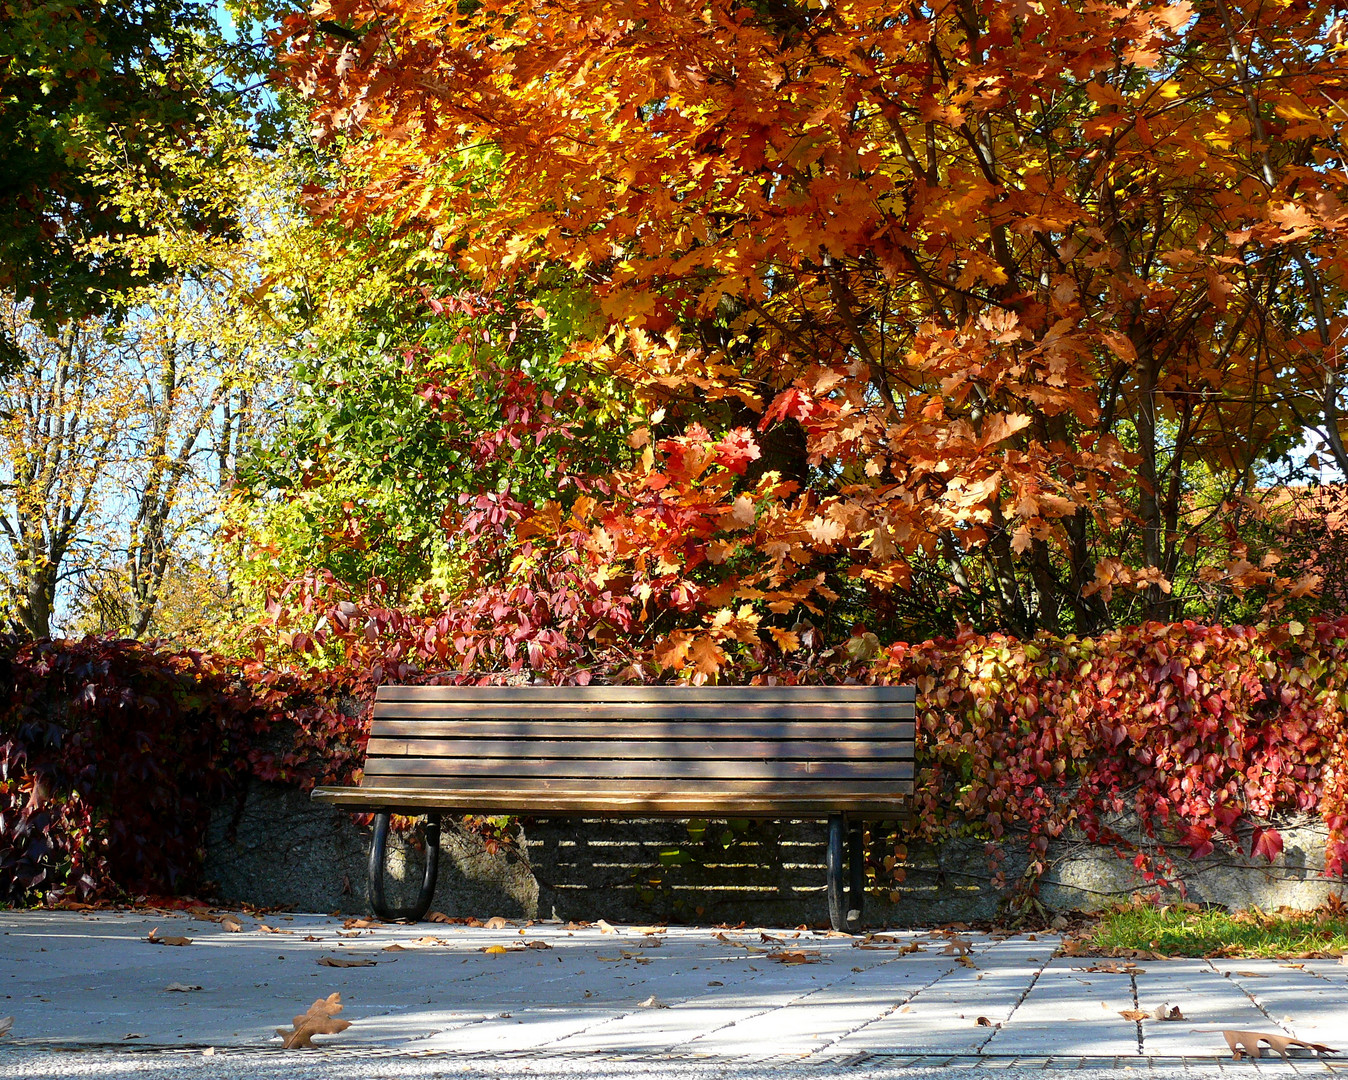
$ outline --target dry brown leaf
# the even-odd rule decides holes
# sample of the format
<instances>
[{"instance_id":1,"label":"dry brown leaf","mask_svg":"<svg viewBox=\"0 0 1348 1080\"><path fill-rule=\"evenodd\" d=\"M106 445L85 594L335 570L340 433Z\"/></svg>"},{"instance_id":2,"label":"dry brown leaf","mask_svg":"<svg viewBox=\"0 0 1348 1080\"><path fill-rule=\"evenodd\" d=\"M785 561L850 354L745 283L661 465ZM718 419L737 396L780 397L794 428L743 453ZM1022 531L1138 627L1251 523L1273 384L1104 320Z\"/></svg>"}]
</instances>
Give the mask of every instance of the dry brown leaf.
<instances>
[{"instance_id":1,"label":"dry brown leaf","mask_svg":"<svg viewBox=\"0 0 1348 1080\"><path fill-rule=\"evenodd\" d=\"M436 911L428 913L425 917L425 921L437 923L450 923L454 921L453 919L441 912Z\"/></svg>"},{"instance_id":2,"label":"dry brown leaf","mask_svg":"<svg viewBox=\"0 0 1348 1080\"><path fill-rule=\"evenodd\" d=\"M767 958L788 965L795 965L821 962L820 951L799 949L795 950L786 949L767 953Z\"/></svg>"},{"instance_id":3,"label":"dry brown leaf","mask_svg":"<svg viewBox=\"0 0 1348 1080\"><path fill-rule=\"evenodd\" d=\"M496 930L508 928L509 922L503 917L497 916L489 918L483 925L483 928L490 930Z\"/></svg>"},{"instance_id":4,"label":"dry brown leaf","mask_svg":"<svg viewBox=\"0 0 1348 1080\"><path fill-rule=\"evenodd\" d=\"M377 961L365 958L355 959L348 959L327 956L317 959L316 963L322 966L338 968L370 967L376 965Z\"/></svg>"},{"instance_id":5,"label":"dry brown leaf","mask_svg":"<svg viewBox=\"0 0 1348 1080\"><path fill-rule=\"evenodd\" d=\"M563 928L566 930L571 931L588 928L593 924L586 921L568 921Z\"/></svg>"},{"instance_id":6,"label":"dry brown leaf","mask_svg":"<svg viewBox=\"0 0 1348 1080\"><path fill-rule=\"evenodd\" d=\"M344 920L343 929L348 931L354 929L371 929L383 925L378 921L355 917Z\"/></svg>"},{"instance_id":7,"label":"dry brown leaf","mask_svg":"<svg viewBox=\"0 0 1348 1080\"><path fill-rule=\"evenodd\" d=\"M776 937L765 932L760 931L760 939L763 943L778 944L785 944L784 939Z\"/></svg>"},{"instance_id":8,"label":"dry brown leaf","mask_svg":"<svg viewBox=\"0 0 1348 1080\"><path fill-rule=\"evenodd\" d=\"M1115 961L1102 961L1088 967L1074 969L1096 973L1125 974L1132 975L1145 973L1145 969L1140 968L1130 962L1122 963Z\"/></svg>"},{"instance_id":9,"label":"dry brown leaf","mask_svg":"<svg viewBox=\"0 0 1348 1080\"><path fill-rule=\"evenodd\" d=\"M335 1014L341 1012L343 1007L340 1000L340 993L335 992L327 998L316 1000L306 1013L292 1018L293 1031L277 1028L277 1034L282 1036L284 1049L314 1048L313 1035L340 1033L351 1026L351 1022L335 1018Z\"/></svg>"},{"instance_id":10,"label":"dry brown leaf","mask_svg":"<svg viewBox=\"0 0 1348 1080\"><path fill-rule=\"evenodd\" d=\"M972 944L969 940L961 938L957 936L951 936L942 951L943 954L957 954L964 956L970 951Z\"/></svg>"},{"instance_id":11,"label":"dry brown leaf","mask_svg":"<svg viewBox=\"0 0 1348 1080\"><path fill-rule=\"evenodd\" d=\"M985 1016L979 1016L976 1021L977 1026L982 1026L997 1029L1001 1027L1001 1023L995 1023Z\"/></svg>"},{"instance_id":12,"label":"dry brown leaf","mask_svg":"<svg viewBox=\"0 0 1348 1080\"><path fill-rule=\"evenodd\" d=\"M629 929L634 934L649 936L650 935L663 934L667 932L667 927L662 925L657 926L634 926Z\"/></svg>"},{"instance_id":13,"label":"dry brown leaf","mask_svg":"<svg viewBox=\"0 0 1348 1080\"><path fill-rule=\"evenodd\" d=\"M386 946L380 951L391 952L396 952L407 951L401 944L393 943Z\"/></svg>"},{"instance_id":14,"label":"dry brown leaf","mask_svg":"<svg viewBox=\"0 0 1348 1080\"><path fill-rule=\"evenodd\" d=\"M1293 1045L1308 1049L1316 1053L1334 1054L1339 1052L1323 1044L1308 1042L1285 1035L1233 1030L1221 1030L1223 1035L1235 1059L1239 1060L1246 1054L1255 1060L1261 1057L1261 1042L1267 1043L1272 1050L1288 1061L1286 1049Z\"/></svg>"},{"instance_id":15,"label":"dry brown leaf","mask_svg":"<svg viewBox=\"0 0 1348 1080\"><path fill-rule=\"evenodd\" d=\"M189 992L202 990L202 986L194 984L185 984L177 982L171 982L164 990L171 992Z\"/></svg>"},{"instance_id":16,"label":"dry brown leaf","mask_svg":"<svg viewBox=\"0 0 1348 1080\"><path fill-rule=\"evenodd\" d=\"M1148 1018L1148 1014L1140 1010L1129 1009L1119 1011L1119 1015L1125 1019L1133 1022L1137 1022Z\"/></svg>"},{"instance_id":17,"label":"dry brown leaf","mask_svg":"<svg viewBox=\"0 0 1348 1080\"><path fill-rule=\"evenodd\" d=\"M617 932L613 926L603 919L599 919L594 924L602 934L616 934Z\"/></svg>"},{"instance_id":18,"label":"dry brown leaf","mask_svg":"<svg viewBox=\"0 0 1348 1080\"><path fill-rule=\"evenodd\" d=\"M1150 1018L1161 1021L1182 1021L1186 1019L1178 1006L1168 1006L1164 1004L1157 1006Z\"/></svg>"},{"instance_id":19,"label":"dry brown leaf","mask_svg":"<svg viewBox=\"0 0 1348 1080\"><path fill-rule=\"evenodd\" d=\"M532 940L524 944L523 949L547 950L552 949L551 945L545 941L541 940Z\"/></svg>"},{"instance_id":20,"label":"dry brown leaf","mask_svg":"<svg viewBox=\"0 0 1348 1080\"><path fill-rule=\"evenodd\" d=\"M256 929L260 932L271 934L294 934L295 930L278 928L272 927L264 923L259 923Z\"/></svg>"},{"instance_id":21,"label":"dry brown leaf","mask_svg":"<svg viewBox=\"0 0 1348 1080\"><path fill-rule=\"evenodd\" d=\"M171 946L186 946L192 944L192 939L181 936L160 936L158 932L158 927L154 927L149 933L147 939L150 943Z\"/></svg>"},{"instance_id":22,"label":"dry brown leaf","mask_svg":"<svg viewBox=\"0 0 1348 1080\"><path fill-rule=\"evenodd\" d=\"M433 936L424 936L415 940L412 944L423 945L436 945L445 944L444 940Z\"/></svg>"},{"instance_id":23,"label":"dry brown leaf","mask_svg":"<svg viewBox=\"0 0 1348 1080\"><path fill-rule=\"evenodd\" d=\"M976 969L976 965L968 955L959 955L958 960L959 964L967 968Z\"/></svg>"},{"instance_id":24,"label":"dry brown leaf","mask_svg":"<svg viewBox=\"0 0 1348 1080\"><path fill-rule=\"evenodd\" d=\"M232 916L227 915L220 918L219 923L227 932L236 933L242 932L243 928L243 924Z\"/></svg>"},{"instance_id":25,"label":"dry brown leaf","mask_svg":"<svg viewBox=\"0 0 1348 1080\"><path fill-rule=\"evenodd\" d=\"M1268 977L1266 974L1252 971L1235 971L1235 972L1226 972L1227 978L1232 974L1244 978L1264 978Z\"/></svg>"},{"instance_id":26,"label":"dry brown leaf","mask_svg":"<svg viewBox=\"0 0 1348 1080\"><path fill-rule=\"evenodd\" d=\"M9 1035L12 1029L14 1020L14 1016L7 1016L0 1019L0 1038Z\"/></svg>"},{"instance_id":27,"label":"dry brown leaf","mask_svg":"<svg viewBox=\"0 0 1348 1080\"><path fill-rule=\"evenodd\" d=\"M650 1008L669 1008L669 1005L659 1000L655 995L652 995L639 1003L639 1007Z\"/></svg>"}]
</instances>

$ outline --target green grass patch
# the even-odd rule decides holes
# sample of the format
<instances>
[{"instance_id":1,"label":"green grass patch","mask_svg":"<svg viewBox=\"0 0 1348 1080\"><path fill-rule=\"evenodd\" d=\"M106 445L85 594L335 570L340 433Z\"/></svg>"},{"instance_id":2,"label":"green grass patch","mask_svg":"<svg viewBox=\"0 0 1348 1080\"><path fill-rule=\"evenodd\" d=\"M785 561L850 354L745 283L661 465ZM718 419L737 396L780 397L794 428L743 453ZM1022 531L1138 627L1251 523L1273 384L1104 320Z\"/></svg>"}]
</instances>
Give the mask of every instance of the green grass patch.
<instances>
[{"instance_id":1,"label":"green grass patch","mask_svg":"<svg viewBox=\"0 0 1348 1080\"><path fill-rule=\"evenodd\" d=\"M1082 943L1099 950L1139 950L1168 956L1296 958L1314 954L1348 954L1348 913L1330 911L1265 913L1257 911L1228 912L1218 909L1199 909L1192 905L1169 905L1161 907L1131 907L1104 915L1091 932L1081 937Z\"/></svg>"}]
</instances>

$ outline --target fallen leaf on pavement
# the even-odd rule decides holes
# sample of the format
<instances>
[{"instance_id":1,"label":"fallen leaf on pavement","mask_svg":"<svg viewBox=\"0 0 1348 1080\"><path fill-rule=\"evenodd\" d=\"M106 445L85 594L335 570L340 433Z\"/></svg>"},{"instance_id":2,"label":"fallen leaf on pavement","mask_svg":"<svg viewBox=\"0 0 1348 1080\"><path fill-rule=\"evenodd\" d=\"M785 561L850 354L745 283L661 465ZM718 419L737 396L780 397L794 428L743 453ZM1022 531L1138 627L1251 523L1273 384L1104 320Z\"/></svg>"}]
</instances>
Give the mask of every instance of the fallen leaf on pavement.
<instances>
[{"instance_id":1,"label":"fallen leaf on pavement","mask_svg":"<svg viewBox=\"0 0 1348 1080\"><path fill-rule=\"evenodd\" d=\"M345 959L326 956L317 959L316 963L322 966L338 968L370 967L376 965L376 961L369 959Z\"/></svg>"},{"instance_id":2,"label":"fallen leaf on pavement","mask_svg":"<svg viewBox=\"0 0 1348 1080\"><path fill-rule=\"evenodd\" d=\"M964 967L972 969L976 969L976 965L968 955L960 955L958 958L958 962Z\"/></svg>"},{"instance_id":3,"label":"fallen leaf on pavement","mask_svg":"<svg viewBox=\"0 0 1348 1080\"><path fill-rule=\"evenodd\" d=\"M440 912L436 911L430 913L425 917L425 921L437 923L450 923L454 921L448 916Z\"/></svg>"},{"instance_id":4,"label":"fallen leaf on pavement","mask_svg":"<svg viewBox=\"0 0 1348 1080\"><path fill-rule=\"evenodd\" d=\"M1224 976L1229 977L1233 974L1239 977L1246 978L1264 978L1268 977L1266 974L1257 972L1247 971L1234 971L1236 972L1227 971Z\"/></svg>"},{"instance_id":5,"label":"fallen leaf on pavement","mask_svg":"<svg viewBox=\"0 0 1348 1080\"><path fill-rule=\"evenodd\" d=\"M661 926L634 926L630 928L632 933L642 935L650 935L663 934L667 932L667 926L659 925Z\"/></svg>"},{"instance_id":6,"label":"fallen leaf on pavement","mask_svg":"<svg viewBox=\"0 0 1348 1080\"><path fill-rule=\"evenodd\" d=\"M380 951L393 952L408 951L401 944L393 943L386 946Z\"/></svg>"},{"instance_id":7,"label":"fallen leaf on pavement","mask_svg":"<svg viewBox=\"0 0 1348 1080\"><path fill-rule=\"evenodd\" d=\"M489 918L483 925L483 928L490 930L496 930L503 929L508 927L508 921L503 917L497 916Z\"/></svg>"},{"instance_id":8,"label":"fallen leaf on pavement","mask_svg":"<svg viewBox=\"0 0 1348 1080\"><path fill-rule=\"evenodd\" d=\"M655 995L652 995L639 1003L639 1007L650 1008L669 1008L669 1005L659 1000Z\"/></svg>"},{"instance_id":9,"label":"fallen leaf on pavement","mask_svg":"<svg viewBox=\"0 0 1348 1080\"><path fill-rule=\"evenodd\" d=\"M1334 1054L1339 1052L1323 1044L1312 1043L1284 1035L1232 1030L1221 1030L1223 1035L1235 1059L1239 1060L1246 1054L1255 1060L1261 1057L1260 1043L1264 1042L1284 1059L1288 1060L1286 1051L1289 1046L1294 1045L1319 1053Z\"/></svg>"},{"instance_id":10,"label":"fallen leaf on pavement","mask_svg":"<svg viewBox=\"0 0 1348 1080\"><path fill-rule=\"evenodd\" d=\"M788 965L794 965L820 962L820 950L805 950L780 950L768 953L766 958Z\"/></svg>"},{"instance_id":11,"label":"fallen leaf on pavement","mask_svg":"<svg viewBox=\"0 0 1348 1080\"><path fill-rule=\"evenodd\" d=\"M412 944L423 945L432 945L445 944L444 940L433 936L424 936L415 940Z\"/></svg>"},{"instance_id":12,"label":"fallen leaf on pavement","mask_svg":"<svg viewBox=\"0 0 1348 1080\"><path fill-rule=\"evenodd\" d=\"M334 992L328 998L316 1000L306 1013L292 1018L293 1031L277 1028L277 1034L282 1036L284 1049L314 1047L313 1036L320 1034L337 1034L351 1027L351 1022L335 1018L335 1014L343 1010L339 993Z\"/></svg>"},{"instance_id":13,"label":"fallen leaf on pavement","mask_svg":"<svg viewBox=\"0 0 1348 1080\"><path fill-rule=\"evenodd\" d=\"M1088 967L1074 969L1088 972L1135 975L1145 973L1145 969L1138 967L1130 961L1122 963L1115 961L1102 961Z\"/></svg>"},{"instance_id":14,"label":"fallen leaf on pavement","mask_svg":"<svg viewBox=\"0 0 1348 1080\"><path fill-rule=\"evenodd\" d=\"M1120 1010L1119 1014L1125 1019L1133 1022L1137 1022L1148 1018L1149 1014L1140 1010L1128 1009L1130 1010Z\"/></svg>"},{"instance_id":15,"label":"fallen leaf on pavement","mask_svg":"<svg viewBox=\"0 0 1348 1080\"><path fill-rule=\"evenodd\" d=\"M174 992L189 992L202 990L202 986L193 984L185 984L177 982L171 982L164 990Z\"/></svg>"},{"instance_id":16,"label":"fallen leaf on pavement","mask_svg":"<svg viewBox=\"0 0 1348 1080\"><path fill-rule=\"evenodd\" d=\"M495 955L505 954L508 951L505 946L497 944L480 948L478 951L488 954Z\"/></svg>"},{"instance_id":17,"label":"fallen leaf on pavement","mask_svg":"<svg viewBox=\"0 0 1348 1080\"><path fill-rule=\"evenodd\" d=\"M613 926L603 919L599 919L594 924L600 931L601 933L608 934L616 934L617 932Z\"/></svg>"},{"instance_id":18,"label":"fallen leaf on pavement","mask_svg":"<svg viewBox=\"0 0 1348 1080\"><path fill-rule=\"evenodd\" d=\"M10 1034L14 1020L13 1016L7 1016L0 1019L0 1038Z\"/></svg>"},{"instance_id":19,"label":"fallen leaf on pavement","mask_svg":"<svg viewBox=\"0 0 1348 1080\"><path fill-rule=\"evenodd\" d=\"M222 927L228 932L235 933L242 932L243 928L243 924L232 916L226 915L219 920Z\"/></svg>"},{"instance_id":20,"label":"fallen leaf on pavement","mask_svg":"<svg viewBox=\"0 0 1348 1080\"><path fill-rule=\"evenodd\" d=\"M976 1021L977 1026L981 1026L995 1028L1000 1028L1000 1023L994 1023L988 1018L983 1016L979 1016Z\"/></svg>"},{"instance_id":21,"label":"fallen leaf on pavement","mask_svg":"<svg viewBox=\"0 0 1348 1080\"><path fill-rule=\"evenodd\" d=\"M370 929L382 925L380 922L362 918L353 918L345 919L343 926L343 930L362 929Z\"/></svg>"},{"instance_id":22,"label":"fallen leaf on pavement","mask_svg":"<svg viewBox=\"0 0 1348 1080\"><path fill-rule=\"evenodd\" d=\"M1178 1006L1171 1006L1168 1008L1164 1003L1155 1009L1152 1014L1152 1018L1161 1021L1182 1021L1186 1019Z\"/></svg>"},{"instance_id":23,"label":"fallen leaf on pavement","mask_svg":"<svg viewBox=\"0 0 1348 1080\"><path fill-rule=\"evenodd\" d=\"M186 946L192 944L192 939L181 936L160 936L156 927L149 932L147 939L150 943L171 946Z\"/></svg>"},{"instance_id":24,"label":"fallen leaf on pavement","mask_svg":"<svg viewBox=\"0 0 1348 1080\"><path fill-rule=\"evenodd\" d=\"M952 936L948 941L942 951L943 954L958 954L962 956L966 955L971 949L972 943L966 939L959 938L958 936Z\"/></svg>"}]
</instances>

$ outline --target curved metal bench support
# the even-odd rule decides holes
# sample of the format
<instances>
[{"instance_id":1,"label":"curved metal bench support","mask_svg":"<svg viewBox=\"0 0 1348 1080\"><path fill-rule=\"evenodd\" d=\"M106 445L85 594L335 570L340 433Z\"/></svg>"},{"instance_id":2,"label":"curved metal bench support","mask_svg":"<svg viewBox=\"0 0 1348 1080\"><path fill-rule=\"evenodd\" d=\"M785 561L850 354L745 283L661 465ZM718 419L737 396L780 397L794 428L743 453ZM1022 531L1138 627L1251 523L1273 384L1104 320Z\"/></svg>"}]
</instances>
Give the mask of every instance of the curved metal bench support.
<instances>
[{"instance_id":1,"label":"curved metal bench support","mask_svg":"<svg viewBox=\"0 0 1348 1080\"><path fill-rule=\"evenodd\" d=\"M858 823L849 827L844 815L836 814L829 817L826 865L827 879L827 894L830 922L834 930L852 932L858 930L863 909L866 881L863 829ZM846 895L844 891L844 864L849 870Z\"/></svg>"},{"instance_id":2,"label":"curved metal bench support","mask_svg":"<svg viewBox=\"0 0 1348 1080\"><path fill-rule=\"evenodd\" d=\"M369 900L372 911L380 920L418 922L424 917L433 899L437 877L440 842L440 815L436 813L428 814L426 822L426 861L422 886L415 903L407 907L391 907L387 904L384 887L384 871L391 812L386 809L374 813L373 832L368 871Z\"/></svg>"}]
</instances>

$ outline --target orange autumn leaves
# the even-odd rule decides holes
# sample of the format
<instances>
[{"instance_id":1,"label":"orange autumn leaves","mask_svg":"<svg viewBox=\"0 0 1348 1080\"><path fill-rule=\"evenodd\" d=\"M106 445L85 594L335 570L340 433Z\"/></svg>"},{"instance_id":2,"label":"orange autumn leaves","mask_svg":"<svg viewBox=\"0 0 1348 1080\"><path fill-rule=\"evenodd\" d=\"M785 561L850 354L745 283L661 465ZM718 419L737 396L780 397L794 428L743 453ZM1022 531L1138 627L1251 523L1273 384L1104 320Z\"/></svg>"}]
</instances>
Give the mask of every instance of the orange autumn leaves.
<instances>
[{"instance_id":1,"label":"orange autumn leaves","mask_svg":"<svg viewBox=\"0 0 1348 1080\"><path fill-rule=\"evenodd\" d=\"M733 2L673 6L648 0L489 0L460 15L428 0L322 0L284 29L288 77L311 98L320 136L341 136L349 171L312 198L315 210L358 224L378 219L491 285L569 271L601 315L601 329L570 347L574 361L611 374L641 411L666 413L614 479L612 500L539 514L530 536L584 536L595 565L641 597L702 618L694 637L669 637L662 656L711 674L725 645L746 635L744 609L827 602L844 575L880 591L907 583L914 558L942 556L979 565L1006 626L1103 624L1112 589L1144 593L1158 618L1192 537L1187 471L1195 463L1237 478L1291 430L1332 411L1343 317L1345 175L1336 149L1346 110L1342 52L1320 46L1335 16L1329 4L961 2L900 11L876 0L753 8ZM767 446L779 430L799 434L788 455ZM339 23L353 34L325 35L316 19Z\"/></svg>"}]
</instances>

